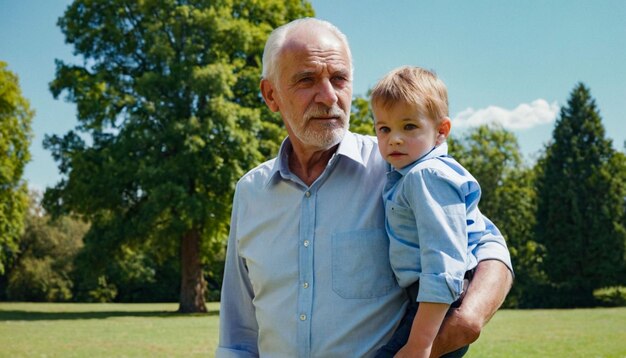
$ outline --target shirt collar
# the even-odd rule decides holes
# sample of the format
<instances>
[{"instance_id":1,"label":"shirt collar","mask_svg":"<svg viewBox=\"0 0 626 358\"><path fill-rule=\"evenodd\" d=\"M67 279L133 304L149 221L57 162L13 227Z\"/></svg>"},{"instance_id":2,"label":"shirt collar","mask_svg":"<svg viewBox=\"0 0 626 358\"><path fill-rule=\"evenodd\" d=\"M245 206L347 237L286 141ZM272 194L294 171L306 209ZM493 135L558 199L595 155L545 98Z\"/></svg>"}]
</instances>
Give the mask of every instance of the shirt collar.
<instances>
[{"instance_id":1,"label":"shirt collar","mask_svg":"<svg viewBox=\"0 0 626 358\"><path fill-rule=\"evenodd\" d=\"M273 180L279 176L283 178L288 178L292 175L288 165L289 161L288 159L289 153L292 149L292 145L289 137L286 137L281 144L278 154L265 184L266 186L273 182ZM348 131L347 130L338 148L331 161L336 160L334 156L344 156L364 166L364 162L360 153L359 148L355 134Z\"/></svg>"},{"instance_id":2,"label":"shirt collar","mask_svg":"<svg viewBox=\"0 0 626 358\"><path fill-rule=\"evenodd\" d=\"M442 156L448 156L448 147L447 142L443 142L443 143L435 147L414 162L400 169L393 169L398 172L403 176L407 174L413 167L420 163L430 159Z\"/></svg>"}]
</instances>

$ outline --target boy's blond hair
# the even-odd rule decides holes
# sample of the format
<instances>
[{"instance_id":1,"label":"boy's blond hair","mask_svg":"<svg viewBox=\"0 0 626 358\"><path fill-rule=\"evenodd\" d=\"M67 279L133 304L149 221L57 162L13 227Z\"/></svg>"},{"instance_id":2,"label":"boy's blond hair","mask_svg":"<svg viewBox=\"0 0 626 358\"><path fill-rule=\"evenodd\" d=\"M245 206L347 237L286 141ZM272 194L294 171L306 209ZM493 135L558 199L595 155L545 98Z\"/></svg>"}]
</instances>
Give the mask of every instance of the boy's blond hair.
<instances>
[{"instance_id":1,"label":"boy's blond hair","mask_svg":"<svg viewBox=\"0 0 626 358\"><path fill-rule=\"evenodd\" d=\"M438 121L445 117L448 117L448 102L447 89L444 83L437 77L435 73L419 67L403 66L392 71L383 77L374 87L371 94L371 100L372 106L382 106L382 108L387 109L400 102L404 102L416 106L421 114L433 120Z\"/></svg>"}]
</instances>

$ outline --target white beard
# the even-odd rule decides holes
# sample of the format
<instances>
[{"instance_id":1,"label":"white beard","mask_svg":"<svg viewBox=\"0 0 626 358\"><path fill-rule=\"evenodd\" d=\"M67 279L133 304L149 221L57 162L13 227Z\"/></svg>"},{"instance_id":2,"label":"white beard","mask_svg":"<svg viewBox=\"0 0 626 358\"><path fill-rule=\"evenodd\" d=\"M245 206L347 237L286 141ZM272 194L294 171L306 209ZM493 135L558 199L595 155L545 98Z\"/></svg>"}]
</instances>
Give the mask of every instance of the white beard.
<instances>
[{"instance_id":1,"label":"white beard","mask_svg":"<svg viewBox=\"0 0 626 358\"><path fill-rule=\"evenodd\" d=\"M348 128L348 114L342 111L341 108L336 105L330 108L314 107L307 110L304 115L304 120L296 127L292 127L295 136L303 143L320 148L328 149L340 143L344 136ZM324 122L310 119L316 117L328 116L337 117L334 121Z\"/></svg>"}]
</instances>

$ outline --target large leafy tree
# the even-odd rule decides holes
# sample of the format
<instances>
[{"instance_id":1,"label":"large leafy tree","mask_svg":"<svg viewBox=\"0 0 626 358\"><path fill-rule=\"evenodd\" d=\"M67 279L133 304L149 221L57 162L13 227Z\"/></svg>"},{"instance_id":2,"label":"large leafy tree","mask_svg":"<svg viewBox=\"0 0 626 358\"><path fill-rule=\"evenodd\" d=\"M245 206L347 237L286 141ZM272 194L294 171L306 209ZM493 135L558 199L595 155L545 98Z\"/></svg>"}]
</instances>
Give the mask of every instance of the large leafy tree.
<instances>
[{"instance_id":1,"label":"large leafy tree","mask_svg":"<svg viewBox=\"0 0 626 358\"><path fill-rule=\"evenodd\" d=\"M537 182L538 208L537 219L537 240L546 247L545 270L558 295L560 306L593 306L593 289L619 282L619 275L623 274L624 240L623 216L624 193L613 167L615 153L609 140L605 138L604 128L595 102L586 86L580 82L572 91L566 106L562 108L554 130L552 140L539 164L539 176Z\"/></svg>"},{"instance_id":2,"label":"large leafy tree","mask_svg":"<svg viewBox=\"0 0 626 358\"><path fill-rule=\"evenodd\" d=\"M497 125L477 127L471 130L461 139L451 141L451 154L473 174L480 184L482 191L480 210L498 226L507 241L516 274L516 282L507 299L506 306L513 307L534 305L531 298L537 296L534 289L545 280L539 266L542 249L534 240L534 228L536 208L536 197L534 189L534 171L524 165L517 140L514 134Z\"/></svg>"},{"instance_id":3,"label":"large leafy tree","mask_svg":"<svg viewBox=\"0 0 626 358\"><path fill-rule=\"evenodd\" d=\"M25 165L30 160L29 145L32 137L31 124L34 113L30 108L29 103L22 95L17 76L12 72L8 70L5 62L0 61L0 274L4 273L7 262L13 259L18 250L18 242L24 228L24 218L28 205L28 193L26 184L22 178Z\"/></svg>"},{"instance_id":4,"label":"large leafy tree","mask_svg":"<svg viewBox=\"0 0 626 358\"><path fill-rule=\"evenodd\" d=\"M50 86L55 98L64 93L77 107L79 126L63 136L49 136L45 142L57 161L64 178L45 194L46 208L56 214L71 211L87 216L92 225L86 241L97 241L103 252L147 244L164 253L179 250L181 263L180 312L205 312L204 297L206 286L203 276L201 252L217 251L221 247L230 214L230 202L235 182L243 173L276 149L282 130L276 117L268 116L258 92L262 49L271 29L295 18L314 14L309 3L299 0L157 0L134 1L110 0L75 0L59 20L59 26L84 63L75 65L57 61L56 77Z\"/></svg>"}]
</instances>

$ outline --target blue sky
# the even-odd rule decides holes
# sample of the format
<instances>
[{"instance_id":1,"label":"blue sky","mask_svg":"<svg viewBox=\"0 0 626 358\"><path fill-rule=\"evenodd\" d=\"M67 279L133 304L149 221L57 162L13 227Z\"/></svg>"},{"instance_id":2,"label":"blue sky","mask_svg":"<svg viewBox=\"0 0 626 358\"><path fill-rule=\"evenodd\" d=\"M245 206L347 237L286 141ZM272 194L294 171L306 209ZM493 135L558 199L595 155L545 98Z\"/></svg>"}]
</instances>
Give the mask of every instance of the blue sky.
<instances>
[{"instance_id":1,"label":"blue sky","mask_svg":"<svg viewBox=\"0 0 626 358\"><path fill-rule=\"evenodd\" d=\"M448 86L453 133L460 134L472 125L496 118L507 128L515 133L526 158L532 161L550 138L559 107L565 104L570 92L579 81L589 86L600 110L608 137L613 140L615 149L623 150L626 139L626 0L528 0L524 1L490 0L465 1L371 0L312 0L317 17L333 22L347 35L352 49L355 68L354 93L362 96L389 70L402 65L416 65L435 70ZM61 99L54 101L47 85L54 78L55 58L72 62L72 48L66 44L56 22L70 2L65 0L0 0L0 60L7 62L11 71L17 73L23 93L36 111L33 127L35 134L31 148L32 160L26 168L25 177L33 188L41 189L53 185L61 178L49 152L42 148L44 134L64 134L76 125L74 105Z\"/></svg>"}]
</instances>

